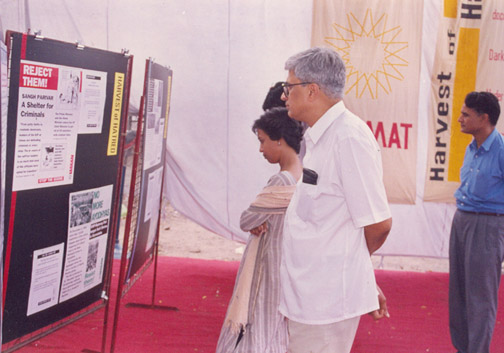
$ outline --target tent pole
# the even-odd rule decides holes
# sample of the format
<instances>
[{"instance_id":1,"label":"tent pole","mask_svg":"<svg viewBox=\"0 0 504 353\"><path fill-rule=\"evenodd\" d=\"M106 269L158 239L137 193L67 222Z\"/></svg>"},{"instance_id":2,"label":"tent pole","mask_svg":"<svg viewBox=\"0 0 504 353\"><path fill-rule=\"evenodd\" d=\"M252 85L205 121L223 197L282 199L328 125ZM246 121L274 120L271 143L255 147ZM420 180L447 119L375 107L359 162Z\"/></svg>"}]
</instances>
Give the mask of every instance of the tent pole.
<instances>
[{"instance_id":1,"label":"tent pole","mask_svg":"<svg viewBox=\"0 0 504 353\"><path fill-rule=\"evenodd\" d=\"M26 32L29 33L31 28L31 24L29 10L29 0L25 0L24 2L25 12L25 22Z\"/></svg>"}]
</instances>

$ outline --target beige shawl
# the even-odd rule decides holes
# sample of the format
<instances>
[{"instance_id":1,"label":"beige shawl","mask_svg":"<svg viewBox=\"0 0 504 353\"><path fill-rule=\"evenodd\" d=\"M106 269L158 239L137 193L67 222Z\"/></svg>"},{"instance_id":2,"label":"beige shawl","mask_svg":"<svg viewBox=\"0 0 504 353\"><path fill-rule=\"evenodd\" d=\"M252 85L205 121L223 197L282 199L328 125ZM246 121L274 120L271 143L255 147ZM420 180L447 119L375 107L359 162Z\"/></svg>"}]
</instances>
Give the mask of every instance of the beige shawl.
<instances>
[{"instance_id":1,"label":"beige shawl","mask_svg":"<svg viewBox=\"0 0 504 353\"><path fill-rule=\"evenodd\" d=\"M225 326L230 326L233 333L238 334L241 329L245 330L246 325L251 320L248 316L249 312L249 305L251 298L251 286L255 268L260 238L262 236L267 236L267 231L257 236L250 236L248 244L247 251L243 260L242 268L228 310L225 321ZM254 212L273 214L284 214L295 190L295 185L287 186L270 186L265 188L257 195L256 199L250 206L254 208ZM255 295L253 299L255 303Z\"/></svg>"}]
</instances>

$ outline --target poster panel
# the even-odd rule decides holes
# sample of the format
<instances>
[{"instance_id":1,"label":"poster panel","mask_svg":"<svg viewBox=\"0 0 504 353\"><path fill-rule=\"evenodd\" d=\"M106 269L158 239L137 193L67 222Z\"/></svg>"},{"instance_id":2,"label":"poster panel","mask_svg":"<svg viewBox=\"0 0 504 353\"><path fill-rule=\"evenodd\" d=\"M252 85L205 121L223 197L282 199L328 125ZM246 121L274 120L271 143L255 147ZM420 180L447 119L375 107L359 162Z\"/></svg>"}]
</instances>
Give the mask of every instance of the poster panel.
<instances>
[{"instance_id":1,"label":"poster panel","mask_svg":"<svg viewBox=\"0 0 504 353\"><path fill-rule=\"evenodd\" d=\"M314 0L314 10L312 28L312 46L323 46L331 48L338 52L345 63L347 77L344 101L347 108L367 122L382 149L384 172L384 180L389 202L394 203L413 204L416 197L416 169L418 122L418 97L420 68L423 0L404 1L400 0Z\"/></svg>"},{"instance_id":2,"label":"poster panel","mask_svg":"<svg viewBox=\"0 0 504 353\"><path fill-rule=\"evenodd\" d=\"M139 197L136 219L136 224L127 273L125 277L126 283L142 269L149 265L149 260L153 257L158 229L165 161L167 128L171 90L172 70L148 60L146 64L146 70L144 88L144 125L142 137L142 155L141 182L139 186Z\"/></svg>"},{"instance_id":3,"label":"poster panel","mask_svg":"<svg viewBox=\"0 0 504 353\"><path fill-rule=\"evenodd\" d=\"M117 198L121 175L120 154L124 136L121 132L125 122L129 85L129 76L132 57L87 47L77 48L74 44L13 32L7 32L9 55L8 95L5 161L5 253L3 287L4 312L2 333L4 346L14 347L31 338L69 322L72 316L85 314L104 304L103 295L111 276L112 253L118 208Z\"/></svg>"},{"instance_id":4,"label":"poster panel","mask_svg":"<svg viewBox=\"0 0 504 353\"><path fill-rule=\"evenodd\" d=\"M495 94L501 105L504 91L504 45L501 38L495 33L504 33L504 2L496 0L477 1L463 0L444 0L438 33L436 51L431 84L431 112L429 122L429 137L427 167L424 201L455 203L453 195L460 182L460 171L467 145L472 141L472 136L461 132L460 125L457 121L467 93L474 91L487 91ZM501 115L497 125L498 132L504 133L504 122Z\"/></svg>"}]
</instances>

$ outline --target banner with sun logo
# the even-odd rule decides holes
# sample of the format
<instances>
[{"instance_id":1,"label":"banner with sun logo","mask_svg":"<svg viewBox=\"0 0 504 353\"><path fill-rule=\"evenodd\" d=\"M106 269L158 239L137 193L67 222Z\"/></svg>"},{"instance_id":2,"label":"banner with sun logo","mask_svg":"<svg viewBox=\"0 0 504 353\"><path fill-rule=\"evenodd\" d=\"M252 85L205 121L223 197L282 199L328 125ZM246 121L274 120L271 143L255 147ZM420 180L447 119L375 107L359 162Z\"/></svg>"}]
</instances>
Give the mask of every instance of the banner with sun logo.
<instances>
[{"instance_id":1,"label":"banner with sun logo","mask_svg":"<svg viewBox=\"0 0 504 353\"><path fill-rule=\"evenodd\" d=\"M347 79L344 98L345 106L368 123L382 149L384 172L384 181L390 203L415 204L418 119L418 101L422 28L423 0L314 0L312 31L312 46L330 47L339 53L345 63Z\"/></svg>"},{"instance_id":2,"label":"banner with sun logo","mask_svg":"<svg viewBox=\"0 0 504 353\"><path fill-rule=\"evenodd\" d=\"M502 103L504 75L504 45L500 34L504 33L504 3L500 0L444 0L438 31L437 43L431 85L431 115L429 123L429 134L427 170L424 197L424 201L447 202L455 202L453 195L460 182L460 171L467 145L472 141L472 135L462 133L458 121L465 97L471 91L488 91L494 93ZM504 120L501 116L497 129L504 132Z\"/></svg>"}]
</instances>

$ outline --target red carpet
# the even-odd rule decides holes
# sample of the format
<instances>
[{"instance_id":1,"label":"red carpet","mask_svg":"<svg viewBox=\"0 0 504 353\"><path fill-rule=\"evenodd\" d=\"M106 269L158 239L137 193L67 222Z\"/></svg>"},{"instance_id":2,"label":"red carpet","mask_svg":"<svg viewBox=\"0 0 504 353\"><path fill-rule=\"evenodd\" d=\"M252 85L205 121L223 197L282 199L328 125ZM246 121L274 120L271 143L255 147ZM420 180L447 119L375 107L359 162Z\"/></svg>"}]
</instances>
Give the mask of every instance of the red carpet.
<instances>
[{"instance_id":1,"label":"red carpet","mask_svg":"<svg viewBox=\"0 0 504 353\"><path fill-rule=\"evenodd\" d=\"M214 261L167 257L159 257L156 290L156 305L176 306L180 312L137 308L127 308L123 306L129 302L151 304L152 267L147 271L122 300L115 351L119 353L132 352L213 353L234 283L235 276L238 266L237 262ZM362 318L352 352L359 353L454 353L449 337L447 305L448 275L439 273L419 273L381 270L376 272L378 281L387 296L391 318L377 322L366 316ZM100 310L22 348L17 352L63 352L100 351L103 328L104 309ZM500 308L491 353L504 353L504 308L504 288L500 287ZM108 332L107 353L110 348L111 327ZM112 296L114 300L116 284L114 280ZM116 262L114 274L117 280L118 267ZM108 319L113 319L113 304Z\"/></svg>"}]
</instances>

